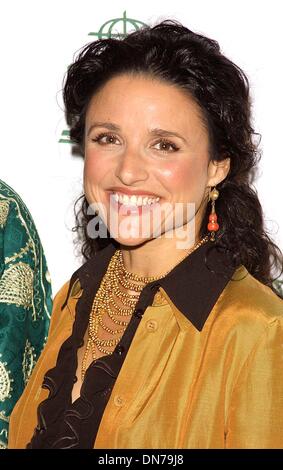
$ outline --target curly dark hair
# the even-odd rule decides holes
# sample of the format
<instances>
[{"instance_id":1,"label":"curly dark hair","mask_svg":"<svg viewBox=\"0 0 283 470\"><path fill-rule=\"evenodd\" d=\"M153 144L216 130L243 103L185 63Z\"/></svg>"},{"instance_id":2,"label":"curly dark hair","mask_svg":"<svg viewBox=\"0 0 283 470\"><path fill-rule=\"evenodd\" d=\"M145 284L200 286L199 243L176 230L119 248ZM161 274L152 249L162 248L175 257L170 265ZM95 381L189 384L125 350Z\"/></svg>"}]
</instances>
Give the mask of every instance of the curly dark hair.
<instances>
[{"instance_id":1,"label":"curly dark hair","mask_svg":"<svg viewBox=\"0 0 283 470\"><path fill-rule=\"evenodd\" d=\"M112 77L122 74L136 75L140 74L153 77L182 89L199 105L208 132L210 144L210 159L218 162L230 156L231 165L228 175L217 187L221 194L216 204L220 228L217 234L213 249L224 250L230 255L231 261L235 266L243 264L254 277L264 284L269 286L279 297L283 298L279 288L275 286L274 268L279 269L279 277L283 270L283 260L282 253L276 244L272 241L264 227L263 211L256 191L252 184L255 177L256 167L261 157L256 139L259 135L254 130L251 123L251 104L248 78L241 69L221 53L218 42L209 38L191 31L176 20L168 19L152 26L145 26L124 37L103 39L88 44L80 51L73 64L69 66L64 83L63 94L67 122L70 127L71 140L78 145L83 155L85 118L88 105L92 96ZM83 256L87 259L96 251L113 241L108 231L108 238L89 238L87 231L87 225L91 217L87 213L88 203L84 195L78 201L82 202L80 209L76 214L76 225L75 229L78 233ZM207 221L211 209L208 203L199 234L202 239L207 233Z\"/></svg>"}]
</instances>

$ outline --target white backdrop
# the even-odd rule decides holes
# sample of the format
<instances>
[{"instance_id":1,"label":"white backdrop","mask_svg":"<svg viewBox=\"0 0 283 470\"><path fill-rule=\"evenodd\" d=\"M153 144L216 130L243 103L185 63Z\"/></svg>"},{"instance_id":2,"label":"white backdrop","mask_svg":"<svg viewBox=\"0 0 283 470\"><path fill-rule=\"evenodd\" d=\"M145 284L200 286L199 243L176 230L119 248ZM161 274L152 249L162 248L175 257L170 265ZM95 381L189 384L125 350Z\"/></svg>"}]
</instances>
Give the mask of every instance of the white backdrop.
<instances>
[{"instance_id":1,"label":"white backdrop","mask_svg":"<svg viewBox=\"0 0 283 470\"><path fill-rule=\"evenodd\" d=\"M252 87L254 122L256 130L261 133L263 154L256 186L264 209L267 226L276 242L283 249L282 175L283 165L282 139L283 75L280 1L240 0L231 1L223 0L182 1L166 2L160 0L137 2L126 0L105 0L101 3L96 0L61 0L57 2L47 2L35 0L15 0L11 2L1 2L1 26L0 31L1 51L0 124L1 136L0 177L20 194L30 210L37 226L45 251L55 293L81 263L81 259L75 258L71 228L74 224L72 209L73 203L82 190L82 160L70 155L70 144L58 143L62 132L66 128L62 107L61 92L63 76L76 51L96 37L87 34L98 31L107 20L122 17L125 10L128 17L148 24L167 18L177 19L193 30L209 36L219 41L223 52L247 73Z\"/></svg>"}]
</instances>

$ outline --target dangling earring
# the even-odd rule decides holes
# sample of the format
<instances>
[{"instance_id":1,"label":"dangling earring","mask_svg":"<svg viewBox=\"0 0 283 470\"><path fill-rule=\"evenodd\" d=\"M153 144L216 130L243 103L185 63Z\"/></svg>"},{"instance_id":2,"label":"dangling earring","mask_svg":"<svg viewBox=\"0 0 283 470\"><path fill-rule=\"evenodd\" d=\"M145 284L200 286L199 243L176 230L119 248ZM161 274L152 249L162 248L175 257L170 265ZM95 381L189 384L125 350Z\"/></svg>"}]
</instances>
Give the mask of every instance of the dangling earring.
<instances>
[{"instance_id":1,"label":"dangling earring","mask_svg":"<svg viewBox=\"0 0 283 470\"><path fill-rule=\"evenodd\" d=\"M211 212L209 216L209 222L207 226L207 228L211 233L210 240L214 242L215 240L215 232L219 230L219 225L217 222L217 215L215 211L215 201L219 196L219 191L218 191L215 186L214 188L209 194L209 200L211 200L211 206L212 204Z\"/></svg>"}]
</instances>

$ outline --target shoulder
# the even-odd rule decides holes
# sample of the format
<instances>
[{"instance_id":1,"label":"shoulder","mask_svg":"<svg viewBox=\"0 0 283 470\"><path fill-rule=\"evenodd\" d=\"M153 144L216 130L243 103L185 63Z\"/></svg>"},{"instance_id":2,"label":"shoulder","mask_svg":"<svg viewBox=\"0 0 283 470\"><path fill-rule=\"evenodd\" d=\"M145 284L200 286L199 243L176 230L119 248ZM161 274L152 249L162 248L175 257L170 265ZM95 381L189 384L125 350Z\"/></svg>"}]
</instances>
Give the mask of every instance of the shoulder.
<instances>
[{"instance_id":1,"label":"shoulder","mask_svg":"<svg viewBox=\"0 0 283 470\"><path fill-rule=\"evenodd\" d=\"M278 297L269 287L261 283L250 274L244 266L240 266L235 272L232 279L228 283L218 300L214 308L214 312L210 318L207 327L210 332L212 325L215 336L221 335L234 348L244 354L249 353L254 346L259 343L263 343L275 335L279 342L283 342L283 300Z\"/></svg>"},{"instance_id":2,"label":"shoulder","mask_svg":"<svg viewBox=\"0 0 283 470\"><path fill-rule=\"evenodd\" d=\"M54 298L53 303L53 308L51 317L50 332L54 329L58 322L61 322L62 318L74 319L75 306L77 301L81 296L83 291L80 280L80 274L82 270L87 263L84 263L78 270L74 272L70 279L65 282L62 286L57 292Z\"/></svg>"},{"instance_id":3,"label":"shoulder","mask_svg":"<svg viewBox=\"0 0 283 470\"><path fill-rule=\"evenodd\" d=\"M65 300L67 297L70 285L70 280L67 280L62 286L56 294L53 300L53 305L50 323L49 333L49 337L56 328L57 326L65 315L64 314L63 308Z\"/></svg>"},{"instance_id":4,"label":"shoulder","mask_svg":"<svg viewBox=\"0 0 283 470\"><path fill-rule=\"evenodd\" d=\"M278 319L280 321L283 317L283 300L269 287L265 285L252 276L244 266L240 266L235 272L232 278L227 285L225 295L225 303L228 305L234 305L238 317L267 325Z\"/></svg>"},{"instance_id":5,"label":"shoulder","mask_svg":"<svg viewBox=\"0 0 283 470\"><path fill-rule=\"evenodd\" d=\"M54 298L54 299L53 303L55 308L62 306L67 295L69 290L70 283L70 279L66 281L57 292Z\"/></svg>"}]
</instances>

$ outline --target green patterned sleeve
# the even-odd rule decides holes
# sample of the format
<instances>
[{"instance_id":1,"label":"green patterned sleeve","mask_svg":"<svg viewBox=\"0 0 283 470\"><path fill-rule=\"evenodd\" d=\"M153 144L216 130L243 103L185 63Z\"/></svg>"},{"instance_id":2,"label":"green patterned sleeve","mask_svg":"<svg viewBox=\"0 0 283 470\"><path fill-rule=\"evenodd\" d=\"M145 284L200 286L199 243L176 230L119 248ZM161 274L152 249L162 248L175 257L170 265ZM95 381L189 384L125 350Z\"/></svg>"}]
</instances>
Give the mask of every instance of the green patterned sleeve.
<instances>
[{"instance_id":1,"label":"green patterned sleeve","mask_svg":"<svg viewBox=\"0 0 283 470\"><path fill-rule=\"evenodd\" d=\"M52 303L51 285L43 249L33 220L26 206L18 195L7 184L0 180L0 448L6 448L8 439L9 417L15 404L21 395L47 339Z\"/></svg>"}]
</instances>

